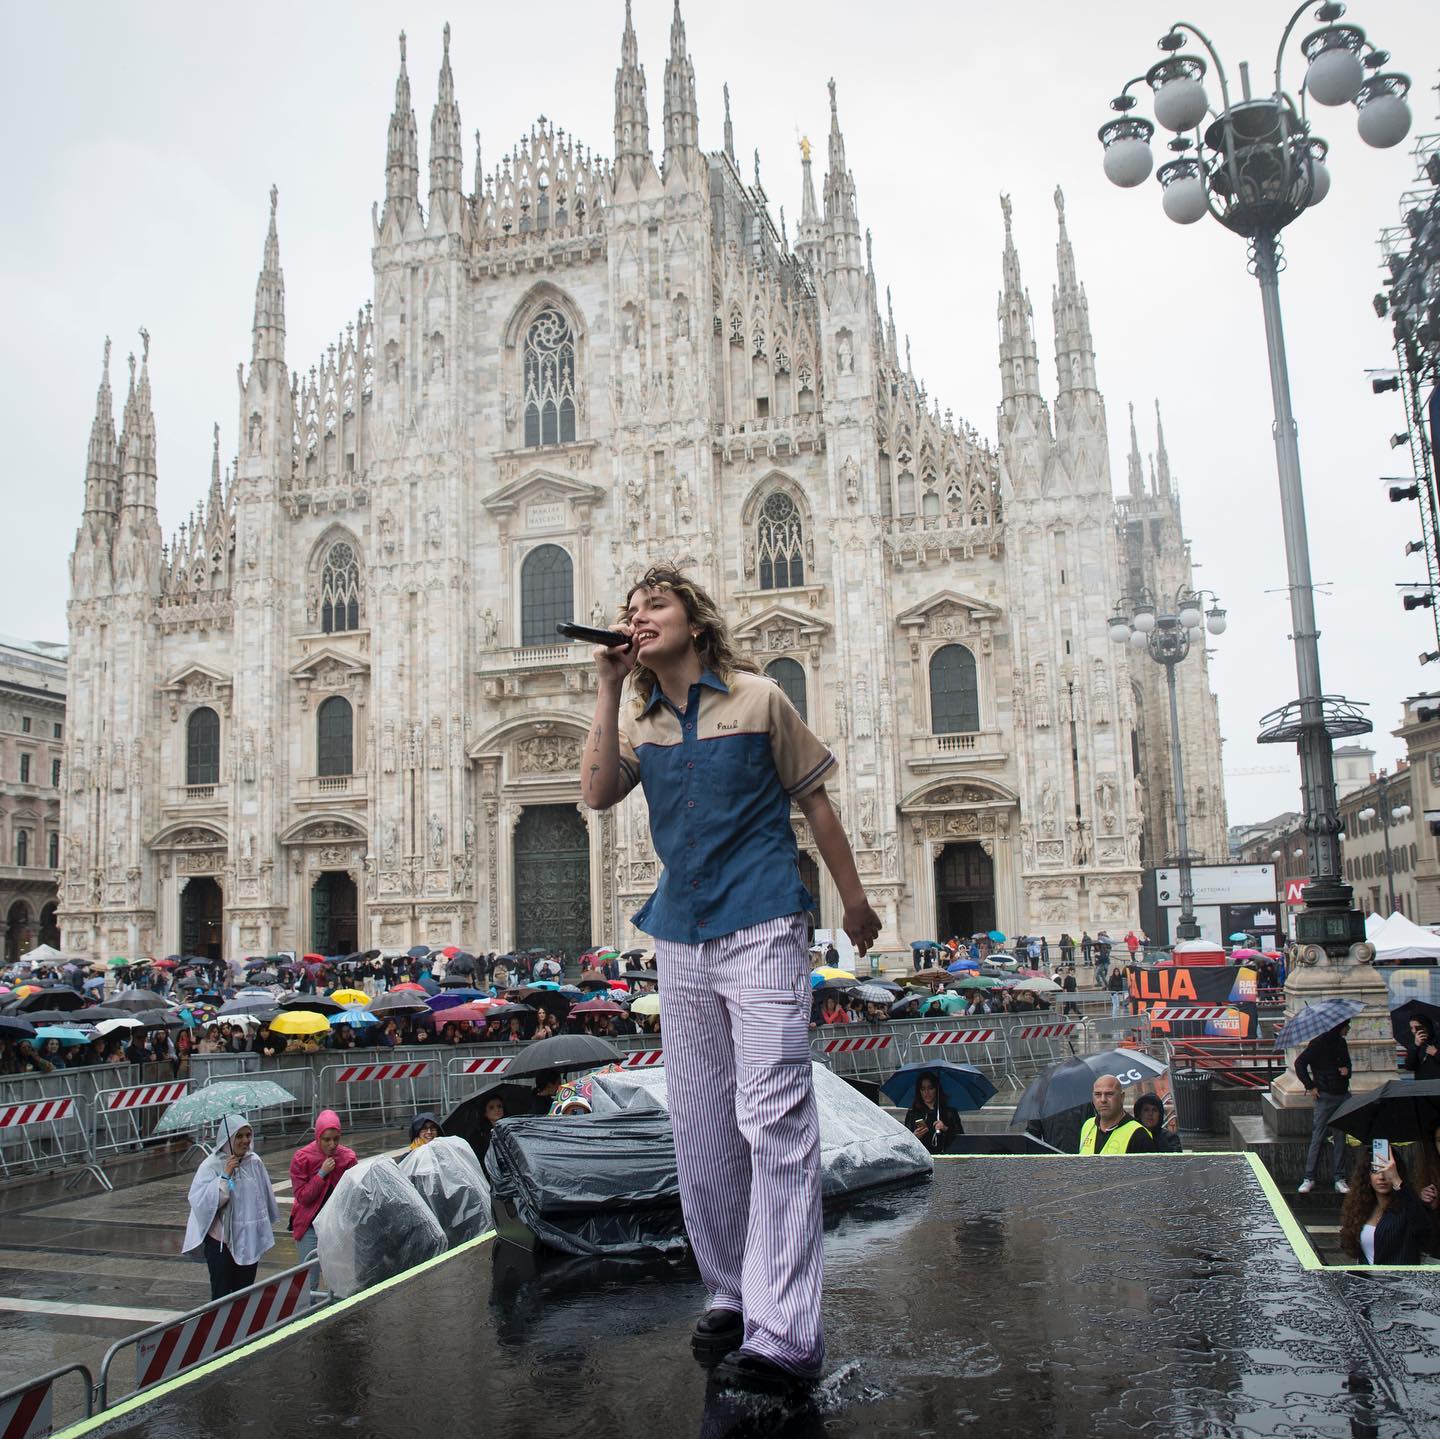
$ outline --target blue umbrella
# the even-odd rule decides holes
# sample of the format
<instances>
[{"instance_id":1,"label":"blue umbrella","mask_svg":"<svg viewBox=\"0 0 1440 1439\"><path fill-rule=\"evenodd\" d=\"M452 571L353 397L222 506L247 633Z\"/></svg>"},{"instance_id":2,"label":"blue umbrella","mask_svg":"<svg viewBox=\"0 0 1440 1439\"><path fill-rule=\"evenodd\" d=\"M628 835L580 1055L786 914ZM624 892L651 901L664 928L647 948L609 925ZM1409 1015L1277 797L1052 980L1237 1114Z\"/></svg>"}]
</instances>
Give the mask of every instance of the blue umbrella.
<instances>
[{"instance_id":1,"label":"blue umbrella","mask_svg":"<svg viewBox=\"0 0 1440 1439\"><path fill-rule=\"evenodd\" d=\"M958 959L946 967L948 973L955 973L966 970L979 970L980 966L979 961L966 956Z\"/></svg>"},{"instance_id":2,"label":"blue umbrella","mask_svg":"<svg viewBox=\"0 0 1440 1439\"><path fill-rule=\"evenodd\" d=\"M93 1032L66 1026L54 1025L39 1027L35 1032L36 1041L42 1043L48 1039L55 1039L64 1044L87 1044L93 1037Z\"/></svg>"},{"instance_id":3,"label":"blue umbrella","mask_svg":"<svg viewBox=\"0 0 1440 1439\"><path fill-rule=\"evenodd\" d=\"M909 943L909 947L913 950L927 949L939 947L938 942L934 940L914 940Z\"/></svg>"},{"instance_id":4,"label":"blue umbrella","mask_svg":"<svg viewBox=\"0 0 1440 1439\"><path fill-rule=\"evenodd\" d=\"M996 930L992 930L988 932L988 937L994 944L1003 944L1006 940L1005 934Z\"/></svg>"},{"instance_id":5,"label":"blue umbrella","mask_svg":"<svg viewBox=\"0 0 1440 1439\"><path fill-rule=\"evenodd\" d=\"M920 1076L927 1073L937 1080L944 1103L957 1110L973 1110L981 1108L996 1092L995 1087L980 1069L972 1065L943 1062L909 1064L899 1069L881 1085L881 1089L896 1105L907 1107L914 1102Z\"/></svg>"},{"instance_id":6,"label":"blue umbrella","mask_svg":"<svg viewBox=\"0 0 1440 1439\"><path fill-rule=\"evenodd\" d=\"M1247 941L1250 936L1244 932L1236 932L1229 935L1228 942L1235 944L1243 943Z\"/></svg>"},{"instance_id":7,"label":"blue umbrella","mask_svg":"<svg viewBox=\"0 0 1440 1439\"><path fill-rule=\"evenodd\" d=\"M358 1026L373 1025L380 1022L378 1017L370 1012L366 1007L358 1005L348 1007L340 1012L329 1017L331 1027L347 1024L353 1027Z\"/></svg>"},{"instance_id":8,"label":"blue umbrella","mask_svg":"<svg viewBox=\"0 0 1440 1439\"><path fill-rule=\"evenodd\" d=\"M1362 1002L1349 999L1332 998L1318 1001L1307 1005L1291 1018L1285 1021L1277 1036L1283 1048L1288 1049L1304 1046L1313 1039L1334 1029L1362 1013L1365 1007Z\"/></svg>"}]
</instances>

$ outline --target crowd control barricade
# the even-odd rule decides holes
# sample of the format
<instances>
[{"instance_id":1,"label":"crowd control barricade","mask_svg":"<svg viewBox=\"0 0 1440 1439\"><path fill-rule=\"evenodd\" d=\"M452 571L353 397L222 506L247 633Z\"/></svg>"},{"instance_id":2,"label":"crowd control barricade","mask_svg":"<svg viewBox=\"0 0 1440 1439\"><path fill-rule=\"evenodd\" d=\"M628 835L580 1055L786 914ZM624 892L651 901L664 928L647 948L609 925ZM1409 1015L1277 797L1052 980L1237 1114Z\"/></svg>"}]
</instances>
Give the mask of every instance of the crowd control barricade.
<instances>
[{"instance_id":1,"label":"crowd control barricade","mask_svg":"<svg viewBox=\"0 0 1440 1439\"><path fill-rule=\"evenodd\" d=\"M93 1103L95 1154L138 1148L151 1135L160 1112L190 1091L190 1080L170 1080L152 1084L130 1085L97 1091Z\"/></svg>"},{"instance_id":2,"label":"crowd control barricade","mask_svg":"<svg viewBox=\"0 0 1440 1439\"><path fill-rule=\"evenodd\" d=\"M936 1025L933 1020L909 1033L904 1063L915 1064L938 1061L973 1065L1000 1076L1009 1075L1009 1054L1003 1027L982 1017L976 1018L946 1026Z\"/></svg>"},{"instance_id":3,"label":"crowd control barricade","mask_svg":"<svg viewBox=\"0 0 1440 1439\"><path fill-rule=\"evenodd\" d=\"M409 1116L440 1101L429 1097L443 1079L440 1064L428 1057L420 1060L377 1059L339 1065L331 1063L322 1067L319 1073L319 1109L334 1109L342 1115L347 1125L354 1123L357 1115L378 1116L383 1124L402 1114Z\"/></svg>"},{"instance_id":4,"label":"crowd control barricade","mask_svg":"<svg viewBox=\"0 0 1440 1439\"><path fill-rule=\"evenodd\" d=\"M446 1062L443 1077L443 1109L448 1113L455 1106L501 1079L512 1058L511 1054L494 1053L453 1058Z\"/></svg>"},{"instance_id":5,"label":"crowd control barricade","mask_svg":"<svg viewBox=\"0 0 1440 1439\"><path fill-rule=\"evenodd\" d=\"M813 1056L829 1067L837 1076L880 1083L904 1062L900 1057L901 1045L888 1026L837 1025L821 1026L811 1037L811 1048Z\"/></svg>"},{"instance_id":6,"label":"crowd control barricade","mask_svg":"<svg viewBox=\"0 0 1440 1439\"><path fill-rule=\"evenodd\" d=\"M72 1363L51 1370L33 1379L0 1393L0 1439L42 1439L53 1432L54 1388L57 1382L69 1374L78 1374L82 1378L81 1397L82 1412L77 1418L88 1419L93 1413L93 1380L89 1369L81 1363Z\"/></svg>"},{"instance_id":7,"label":"crowd control barricade","mask_svg":"<svg viewBox=\"0 0 1440 1439\"><path fill-rule=\"evenodd\" d=\"M0 1174L7 1178L19 1171L37 1172L75 1167L77 1172L65 1185L71 1188L88 1174L107 1190L114 1188L96 1160L92 1144L90 1106L86 1099L69 1091L63 1074L30 1079L23 1085L7 1088L0 1102ZM16 1089L38 1091L30 1097L16 1097Z\"/></svg>"},{"instance_id":8,"label":"crowd control barricade","mask_svg":"<svg viewBox=\"0 0 1440 1439\"><path fill-rule=\"evenodd\" d=\"M1009 1067L1016 1084L1025 1083L1072 1055L1072 1046L1081 1026L1078 1020L1055 1019L1039 1022L1027 1019L1009 1027L1005 1035L1009 1049Z\"/></svg>"},{"instance_id":9,"label":"crowd control barricade","mask_svg":"<svg viewBox=\"0 0 1440 1439\"><path fill-rule=\"evenodd\" d=\"M311 1286L320 1276L318 1257L169 1320L143 1329L116 1342L107 1350L101 1364L95 1392L95 1407L103 1412L116 1396L110 1394L111 1370L117 1358L132 1347L135 1351L136 1381L133 1393L138 1393L210 1359L232 1347L303 1316L315 1303Z\"/></svg>"}]
</instances>

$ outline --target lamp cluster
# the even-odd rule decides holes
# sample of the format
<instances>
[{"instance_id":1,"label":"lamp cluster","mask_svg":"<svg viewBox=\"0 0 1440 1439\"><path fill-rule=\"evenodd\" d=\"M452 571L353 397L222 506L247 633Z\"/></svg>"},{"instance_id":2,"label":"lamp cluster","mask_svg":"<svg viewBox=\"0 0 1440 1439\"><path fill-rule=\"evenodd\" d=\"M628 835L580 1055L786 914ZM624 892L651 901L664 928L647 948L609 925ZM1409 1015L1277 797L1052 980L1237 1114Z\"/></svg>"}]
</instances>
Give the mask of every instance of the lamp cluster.
<instances>
[{"instance_id":1,"label":"lamp cluster","mask_svg":"<svg viewBox=\"0 0 1440 1439\"><path fill-rule=\"evenodd\" d=\"M1223 634L1227 626L1227 613L1212 596L1211 608L1202 611L1202 597L1192 593L1181 593L1174 613L1160 613L1152 601L1142 598L1131 606L1131 613L1127 614L1123 606L1118 606L1108 625L1109 638L1116 643L1127 643L1137 650L1144 650L1152 644L1151 638L1157 631L1172 630L1183 632L1189 643L1196 644L1202 642L1207 632L1214 637Z\"/></svg>"},{"instance_id":2,"label":"lamp cluster","mask_svg":"<svg viewBox=\"0 0 1440 1439\"><path fill-rule=\"evenodd\" d=\"M1409 77L1386 69L1389 53L1372 46L1359 26L1338 23L1346 8L1340 3L1319 4L1314 13L1321 26L1299 43L1307 64L1298 104L1284 91L1280 74L1286 46L1295 25L1309 7L1309 0L1294 13L1279 46L1273 95L1252 99L1247 68L1241 65L1243 98L1232 103L1228 82L1214 46L1193 26L1179 22L1157 42L1165 57L1126 85L1110 106L1120 115L1099 128L1107 178L1124 189L1140 185L1156 167L1151 145L1157 126L1134 112L1137 102L1131 87L1149 85L1156 123L1176 137L1167 142L1173 156L1156 171L1165 213L1178 224L1193 224L1209 213L1238 233L1276 232L1305 209L1324 200L1331 186L1327 142L1312 133L1305 101L1328 107L1355 106L1359 137L1374 148L1391 148L1404 140L1411 126ZM1221 108L1214 111L1205 81L1212 70L1221 92ZM1192 36L1210 57L1182 52Z\"/></svg>"}]
</instances>

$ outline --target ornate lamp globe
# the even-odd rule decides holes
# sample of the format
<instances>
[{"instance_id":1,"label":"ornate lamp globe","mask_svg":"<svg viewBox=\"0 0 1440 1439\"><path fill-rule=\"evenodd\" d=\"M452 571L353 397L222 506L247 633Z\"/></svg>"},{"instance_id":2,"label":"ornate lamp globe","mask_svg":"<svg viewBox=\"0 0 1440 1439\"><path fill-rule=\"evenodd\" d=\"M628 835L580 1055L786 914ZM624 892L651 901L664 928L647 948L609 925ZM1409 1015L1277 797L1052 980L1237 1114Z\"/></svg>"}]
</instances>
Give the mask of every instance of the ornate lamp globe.
<instances>
[{"instance_id":1,"label":"ornate lamp globe","mask_svg":"<svg viewBox=\"0 0 1440 1439\"><path fill-rule=\"evenodd\" d=\"M1157 173L1157 178L1163 189L1162 206L1167 216L1176 223L1186 225L1197 222L1208 213L1208 199L1199 161L1189 157L1175 160L1163 165Z\"/></svg>"},{"instance_id":2,"label":"ornate lamp globe","mask_svg":"<svg viewBox=\"0 0 1440 1439\"><path fill-rule=\"evenodd\" d=\"M1224 633L1227 627L1227 612L1216 604L1206 614L1206 627L1212 635L1219 635Z\"/></svg>"},{"instance_id":3,"label":"ornate lamp globe","mask_svg":"<svg viewBox=\"0 0 1440 1439\"><path fill-rule=\"evenodd\" d=\"M1323 106L1339 106L1354 100L1364 80L1364 68L1360 55L1365 39L1364 30L1348 25L1331 25L1314 32L1303 41L1301 48L1309 62L1304 85L1311 99Z\"/></svg>"},{"instance_id":4,"label":"ornate lamp globe","mask_svg":"<svg viewBox=\"0 0 1440 1439\"><path fill-rule=\"evenodd\" d=\"M1321 203L1329 193L1331 182L1331 174L1325 161L1328 154L1328 145L1323 139L1311 138L1303 164L1309 173L1311 192L1309 202L1312 206Z\"/></svg>"},{"instance_id":5,"label":"ornate lamp globe","mask_svg":"<svg viewBox=\"0 0 1440 1439\"><path fill-rule=\"evenodd\" d=\"M1115 616L1110 622L1108 629L1109 638L1115 643L1124 643L1130 638L1131 632L1130 626L1127 620L1120 616Z\"/></svg>"},{"instance_id":6,"label":"ornate lamp globe","mask_svg":"<svg viewBox=\"0 0 1440 1439\"><path fill-rule=\"evenodd\" d=\"M1187 629L1187 635L1190 642L1197 645L1201 643L1204 639L1205 635L1203 628L1198 625Z\"/></svg>"},{"instance_id":7,"label":"ornate lamp globe","mask_svg":"<svg viewBox=\"0 0 1440 1439\"><path fill-rule=\"evenodd\" d=\"M1109 122L1100 128L1099 137L1105 150L1103 164L1106 177L1121 188L1132 188L1142 183L1151 173L1153 158L1149 143L1154 131L1153 124L1140 117L1126 116Z\"/></svg>"},{"instance_id":8,"label":"ornate lamp globe","mask_svg":"<svg viewBox=\"0 0 1440 1439\"><path fill-rule=\"evenodd\" d=\"M1355 101L1359 113L1357 127L1363 141L1374 148L1390 148L1402 142L1410 130L1411 114L1406 99L1411 85L1407 76L1388 72L1372 76L1362 85Z\"/></svg>"},{"instance_id":9,"label":"ornate lamp globe","mask_svg":"<svg viewBox=\"0 0 1440 1439\"><path fill-rule=\"evenodd\" d=\"M1200 626L1202 622L1202 612L1197 602L1191 600L1185 602L1180 609L1178 615L1179 622L1188 630L1192 630Z\"/></svg>"},{"instance_id":10,"label":"ornate lamp globe","mask_svg":"<svg viewBox=\"0 0 1440 1439\"><path fill-rule=\"evenodd\" d=\"M1205 73L1205 62L1197 56L1173 55L1159 62L1147 72L1146 79L1154 93L1153 101L1156 118L1163 127L1178 133L1193 129L1199 125L1208 111L1209 103L1202 81Z\"/></svg>"},{"instance_id":11,"label":"ornate lamp globe","mask_svg":"<svg viewBox=\"0 0 1440 1439\"><path fill-rule=\"evenodd\" d=\"M1137 651L1142 651L1146 648L1148 641L1146 633L1136 628L1131 634L1129 640L1131 647Z\"/></svg>"}]
</instances>

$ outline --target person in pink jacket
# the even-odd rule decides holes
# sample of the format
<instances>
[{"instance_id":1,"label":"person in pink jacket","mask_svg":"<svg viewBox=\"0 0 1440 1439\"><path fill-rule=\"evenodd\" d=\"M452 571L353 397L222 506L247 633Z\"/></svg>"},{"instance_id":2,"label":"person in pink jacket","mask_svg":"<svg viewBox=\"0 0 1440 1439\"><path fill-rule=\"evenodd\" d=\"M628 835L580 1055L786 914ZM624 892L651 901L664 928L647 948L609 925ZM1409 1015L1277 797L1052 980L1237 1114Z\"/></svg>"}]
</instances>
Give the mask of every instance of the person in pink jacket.
<instances>
[{"instance_id":1,"label":"person in pink jacket","mask_svg":"<svg viewBox=\"0 0 1440 1439\"><path fill-rule=\"evenodd\" d=\"M291 1159L290 1172L293 1199L290 1226L302 1263L315 1255L317 1241L313 1220L332 1194L342 1175L358 1161L353 1150L341 1144L341 1121L336 1111L324 1110L318 1117L315 1128L315 1140L297 1150Z\"/></svg>"}]
</instances>

